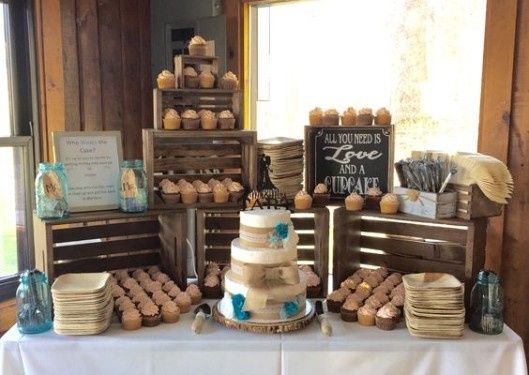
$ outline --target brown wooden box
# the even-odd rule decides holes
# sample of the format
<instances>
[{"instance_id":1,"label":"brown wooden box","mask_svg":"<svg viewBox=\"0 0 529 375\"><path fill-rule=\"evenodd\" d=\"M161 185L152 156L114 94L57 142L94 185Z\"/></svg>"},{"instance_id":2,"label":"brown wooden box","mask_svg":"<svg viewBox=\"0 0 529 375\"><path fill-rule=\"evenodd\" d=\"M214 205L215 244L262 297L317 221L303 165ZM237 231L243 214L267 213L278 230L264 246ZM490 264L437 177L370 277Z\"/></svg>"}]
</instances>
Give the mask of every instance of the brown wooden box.
<instances>
[{"instance_id":1,"label":"brown wooden box","mask_svg":"<svg viewBox=\"0 0 529 375\"><path fill-rule=\"evenodd\" d=\"M197 268L199 287L203 287L206 263L214 261L222 265L230 265L230 259L231 241L239 236L239 210L227 209L199 209L196 213L196 244ZM313 265L314 270L321 278L322 287L319 297L324 297L327 293L328 265L329 233L329 211L325 208L311 209L311 210L293 212L291 216L293 224L299 237L298 252L298 263Z\"/></svg>"},{"instance_id":2,"label":"brown wooden box","mask_svg":"<svg viewBox=\"0 0 529 375\"><path fill-rule=\"evenodd\" d=\"M227 177L239 182L250 191L256 188L257 182L257 144L255 131L217 131L173 132L149 129L143 129L143 156L147 178L149 208L169 208L174 209L200 207L242 207L241 203L231 202L220 204L216 203L187 205L181 203L175 204L165 203L159 194L158 187L161 180L165 178L176 181L183 178L190 182L199 179L206 182L212 177L221 180Z\"/></svg>"},{"instance_id":3,"label":"brown wooden box","mask_svg":"<svg viewBox=\"0 0 529 375\"><path fill-rule=\"evenodd\" d=\"M117 211L103 211L99 212L73 214L68 218L57 220L41 220L34 214L35 248L36 267L46 272L51 284L56 276L67 273L95 272L160 265L180 287L186 287L186 224L186 215L184 211L151 211L135 214L128 214Z\"/></svg>"},{"instance_id":4,"label":"brown wooden box","mask_svg":"<svg viewBox=\"0 0 529 375\"><path fill-rule=\"evenodd\" d=\"M477 184L467 185L460 185L450 184L451 188L457 193L457 209L456 214L458 218L468 220L476 218L499 216L503 210L503 205L489 200L483 193Z\"/></svg>"},{"instance_id":5,"label":"brown wooden box","mask_svg":"<svg viewBox=\"0 0 529 375\"><path fill-rule=\"evenodd\" d=\"M433 220L405 214L385 215L377 212L363 211L359 213L346 211L344 207L340 207L334 212L333 287L338 288L341 282L362 266L383 266L393 271L404 273L437 272L450 273L465 283L465 298L468 307L469 295L476 275L484 265L487 219L479 219L468 221L456 219Z\"/></svg>"},{"instance_id":6,"label":"brown wooden box","mask_svg":"<svg viewBox=\"0 0 529 375\"><path fill-rule=\"evenodd\" d=\"M174 56L175 73L175 77L179 88L186 89L183 71L186 66L192 66L196 70L198 74L205 69L209 70L213 75L214 73L216 79L215 84L216 88L218 84L218 65L219 57L213 56L201 56L179 55Z\"/></svg>"},{"instance_id":7,"label":"brown wooden box","mask_svg":"<svg viewBox=\"0 0 529 375\"><path fill-rule=\"evenodd\" d=\"M205 110L210 110L217 114L225 110L230 110L234 115L236 120L235 129L244 129L241 113L240 99L241 95L240 91L235 91L216 89L175 89L167 90L153 89L153 113L154 129L163 129L163 114L166 109L171 108L177 110L180 114L187 109L192 109L196 111ZM208 132L221 130L215 129ZM188 132L190 130L179 130Z\"/></svg>"}]
</instances>

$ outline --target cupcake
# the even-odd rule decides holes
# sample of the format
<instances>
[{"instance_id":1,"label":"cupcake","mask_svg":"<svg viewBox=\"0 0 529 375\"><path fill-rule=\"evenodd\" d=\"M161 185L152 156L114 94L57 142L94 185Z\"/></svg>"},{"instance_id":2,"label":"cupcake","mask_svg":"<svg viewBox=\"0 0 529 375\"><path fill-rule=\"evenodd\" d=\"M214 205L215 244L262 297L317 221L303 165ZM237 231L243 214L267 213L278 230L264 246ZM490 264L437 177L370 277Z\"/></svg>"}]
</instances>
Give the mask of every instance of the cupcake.
<instances>
[{"instance_id":1,"label":"cupcake","mask_svg":"<svg viewBox=\"0 0 529 375\"><path fill-rule=\"evenodd\" d=\"M137 304L141 302L146 300L150 300L150 299L146 292L141 292L143 293L134 294L136 295L132 296L132 302L136 303Z\"/></svg>"},{"instance_id":2,"label":"cupcake","mask_svg":"<svg viewBox=\"0 0 529 375\"><path fill-rule=\"evenodd\" d=\"M321 279L317 274L312 271L308 272L303 272L304 276L303 279L305 283L307 288L306 287L307 298L317 298L320 293L321 289Z\"/></svg>"},{"instance_id":3,"label":"cupcake","mask_svg":"<svg viewBox=\"0 0 529 375\"><path fill-rule=\"evenodd\" d=\"M391 125L391 121L392 119L390 111L384 107L383 107L378 110L377 110L375 118L375 124L378 125Z\"/></svg>"},{"instance_id":4,"label":"cupcake","mask_svg":"<svg viewBox=\"0 0 529 375\"><path fill-rule=\"evenodd\" d=\"M229 186L233 181L231 178L227 177L225 178L221 181L222 186L223 184L227 189Z\"/></svg>"},{"instance_id":5,"label":"cupcake","mask_svg":"<svg viewBox=\"0 0 529 375\"><path fill-rule=\"evenodd\" d=\"M200 290L197 285L193 284L190 284L186 289L186 293L188 294L191 299L191 303L194 305L199 304L202 298L202 294Z\"/></svg>"},{"instance_id":6,"label":"cupcake","mask_svg":"<svg viewBox=\"0 0 529 375\"><path fill-rule=\"evenodd\" d=\"M340 311L341 317L343 321L349 322L353 322L357 321L357 314L359 307L360 309L360 305L356 300L352 299L349 299L345 301L345 303L341 306Z\"/></svg>"},{"instance_id":7,"label":"cupcake","mask_svg":"<svg viewBox=\"0 0 529 375\"><path fill-rule=\"evenodd\" d=\"M392 273L392 274L388 276L386 280L396 286L402 283L402 275L399 273Z\"/></svg>"},{"instance_id":8,"label":"cupcake","mask_svg":"<svg viewBox=\"0 0 529 375\"><path fill-rule=\"evenodd\" d=\"M259 192L257 191L253 191L249 194L248 195L246 201L246 208L249 208L258 207L259 203L261 200L261 196Z\"/></svg>"},{"instance_id":9,"label":"cupcake","mask_svg":"<svg viewBox=\"0 0 529 375\"><path fill-rule=\"evenodd\" d=\"M124 311L132 309L136 307L134 303L129 300L125 300L118 306L117 311L119 318L121 319L124 312Z\"/></svg>"},{"instance_id":10,"label":"cupcake","mask_svg":"<svg viewBox=\"0 0 529 375\"><path fill-rule=\"evenodd\" d=\"M389 193L390 194L385 194L382 198L379 205L380 205L380 209L381 213L386 214L396 214L398 210L399 206L399 201L397 197L397 195Z\"/></svg>"},{"instance_id":11,"label":"cupcake","mask_svg":"<svg viewBox=\"0 0 529 375\"><path fill-rule=\"evenodd\" d=\"M162 283L161 283L158 281L152 281L147 284L145 289L148 293L152 294L157 291L162 289Z\"/></svg>"},{"instance_id":12,"label":"cupcake","mask_svg":"<svg viewBox=\"0 0 529 375\"><path fill-rule=\"evenodd\" d=\"M175 89L176 87L176 82L175 75L169 71L167 70L163 70L157 77L157 84L159 89Z\"/></svg>"},{"instance_id":13,"label":"cupcake","mask_svg":"<svg viewBox=\"0 0 529 375\"><path fill-rule=\"evenodd\" d=\"M200 118L200 124L202 129L207 130L212 130L217 128L217 119L215 113L209 110L203 110L205 111L201 111Z\"/></svg>"},{"instance_id":14,"label":"cupcake","mask_svg":"<svg viewBox=\"0 0 529 375\"><path fill-rule=\"evenodd\" d=\"M147 272L150 276L156 273L161 271L159 267L157 266L152 266L148 268Z\"/></svg>"},{"instance_id":15,"label":"cupcake","mask_svg":"<svg viewBox=\"0 0 529 375\"><path fill-rule=\"evenodd\" d=\"M323 114L323 126L335 126L339 125L339 114L337 110L333 108L326 110Z\"/></svg>"},{"instance_id":16,"label":"cupcake","mask_svg":"<svg viewBox=\"0 0 529 375\"><path fill-rule=\"evenodd\" d=\"M112 287L112 296L115 298L122 297L120 296L125 296L125 290L121 287L117 285L116 285Z\"/></svg>"},{"instance_id":17,"label":"cupcake","mask_svg":"<svg viewBox=\"0 0 529 375\"><path fill-rule=\"evenodd\" d=\"M334 291L328 295L326 300L328 311L332 312L339 313L341 308L344 303L346 298L347 298L348 294L344 293L343 289L339 289L339 290Z\"/></svg>"},{"instance_id":18,"label":"cupcake","mask_svg":"<svg viewBox=\"0 0 529 375\"><path fill-rule=\"evenodd\" d=\"M178 322L180 314L180 310L176 303L170 300L165 302L164 302L161 308L161 312L162 320L165 323L174 323Z\"/></svg>"},{"instance_id":19,"label":"cupcake","mask_svg":"<svg viewBox=\"0 0 529 375\"><path fill-rule=\"evenodd\" d=\"M131 300L128 296L122 296L117 298L116 298L114 302L114 306L117 308L119 308L119 306L127 301L133 302Z\"/></svg>"},{"instance_id":20,"label":"cupcake","mask_svg":"<svg viewBox=\"0 0 529 375\"><path fill-rule=\"evenodd\" d=\"M383 303L377 298L373 296L369 296L365 301L365 305L375 309L378 309L383 306Z\"/></svg>"},{"instance_id":21,"label":"cupcake","mask_svg":"<svg viewBox=\"0 0 529 375\"><path fill-rule=\"evenodd\" d=\"M295 209L299 210L303 210L310 209L312 206L313 199L312 198L306 191L302 190L295 195L294 199L294 203Z\"/></svg>"},{"instance_id":22,"label":"cupcake","mask_svg":"<svg viewBox=\"0 0 529 375\"><path fill-rule=\"evenodd\" d=\"M214 274L209 274L205 277L204 282L204 296L207 298L219 298L221 295L221 289L219 276Z\"/></svg>"},{"instance_id":23,"label":"cupcake","mask_svg":"<svg viewBox=\"0 0 529 375\"><path fill-rule=\"evenodd\" d=\"M181 313L186 313L190 311L191 309L191 299L190 297L187 293L183 292L178 294L174 300L174 301L178 306L180 310Z\"/></svg>"},{"instance_id":24,"label":"cupcake","mask_svg":"<svg viewBox=\"0 0 529 375\"><path fill-rule=\"evenodd\" d=\"M133 296L140 294L145 293L144 289L139 285L136 286L132 288L128 291L128 295L131 297L135 297Z\"/></svg>"},{"instance_id":25,"label":"cupcake","mask_svg":"<svg viewBox=\"0 0 529 375\"><path fill-rule=\"evenodd\" d=\"M354 126L356 123L356 111L353 107L349 107L343 112L342 116L341 121L342 119L342 125L347 127L350 126Z\"/></svg>"},{"instance_id":26,"label":"cupcake","mask_svg":"<svg viewBox=\"0 0 529 375\"><path fill-rule=\"evenodd\" d=\"M169 130L175 130L180 129L181 123L181 119L177 111L171 108L170 108L165 111L163 119L163 125L164 129Z\"/></svg>"},{"instance_id":27,"label":"cupcake","mask_svg":"<svg viewBox=\"0 0 529 375\"><path fill-rule=\"evenodd\" d=\"M181 190L181 195L182 203L187 204L192 204L196 203L198 198L198 194L196 190L193 186L189 184L190 185L185 185Z\"/></svg>"},{"instance_id":28,"label":"cupcake","mask_svg":"<svg viewBox=\"0 0 529 375\"><path fill-rule=\"evenodd\" d=\"M154 292L152 298L152 299L154 303L158 306L162 306L165 302L170 301L171 301L171 298L166 293L161 290Z\"/></svg>"},{"instance_id":29,"label":"cupcake","mask_svg":"<svg viewBox=\"0 0 529 375\"><path fill-rule=\"evenodd\" d=\"M220 181L216 180L218 179L211 178L207 183L208 186L213 190L214 187L218 184L220 184Z\"/></svg>"},{"instance_id":30,"label":"cupcake","mask_svg":"<svg viewBox=\"0 0 529 375\"><path fill-rule=\"evenodd\" d=\"M403 295L397 294L391 299L391 303L396 307L402 310L403 306L404 306L405 298Z\"/></svg>"},{"instance_id":31,"label":"cupcake","mask_svg":"<svg viewBox=\"0 0 529 375\"><path fill-rule=\"evenodd\" d=\"M354 192L350 194L345 198L345 204L346 210L351 211L358 211L362 210L364 202L364 199L358 194Z\"/></svg>"},{"instance_id":32,"label":"cupcake","mask_svg":"<svg viewBox=\"0 0 529 375\"><path fill-rule=\"evenodd\" d=\"M195 89L199 87L199 80L197 71L193 68L193 67L189 66L184 68L183 72L184 82L184 88L186 88Z\"/></svg>"},{"instance_id":33,"label":"cupcake","mask_svg":"<svg viewBox=\"0 0 529 375\"><path fill-rule=\"evenodd\" d=\"M199 77L199 87L205 89L209 89L214 87L215 80L215 76L209 71L204 71L199 74L198 79Z\"/></svg>"},{"instance_id":34,"label":"cupcake","mask_svg":"<svg viewBox=\"0 0 529 375\"><path fill-rule=\"evenodd\" d=\"M244 194L244 188L240 183L236 182L231 182L227 187L229 194L229 199L231 202L235 202L235 203L240 201Z\"/></svg>"},{"instance_id":35,"label":"cupcake","mask_svg":"<svg viewBox=\"0 0 529 375\"><path fill-rule=\"evenodd\" d=\"M350 299L352 299L354 300L360 304L365 300L365 296L364 298L363 295L357 294L356 292L351 294L350 294L346 297L346 301Z\"/></svg>"},{"instance_id":36,"label":"cupcake","mask_svg":"<svg viewBox=\"0 0 529 375\"><path fill-rule=\"evenodd\" d=\"M380 285L376 287L373 291L374 295L376 293L380 293L389 294L393 288L392 287L387 285L388 284L380 284Z\"/></svg>"},{"instance_id":37,"label":"cupcake","mask_svg":"<svg viewBox=\"0 0 529 375\"><path fill-rule=\"evenodd\" d=\"M121 325L123 329L128 330L136 330L142 327L142 318L140 313L137 309L133 308L131 308L124 311L121 317Z\"/></svg>"},{"instance_id":38,"label":"cupcake","mask_svg":"<svg viewBox=\"0 0 529 375\"><path fill-rule=\"evenodd\" d=\"M313 206L316 207L324 207L329 203L330 199L330 194L328 193L328 189L326 185L322 183L316 185L314 189L313 196Z\"/></svg>"},{"instance_id":39,"label":"cupcake","mask_svg":"<svg viewBox=\"0 0 529 375\"><path fill-rule=\"evenodd\" d=\"M341 289L342 288L346 288L352 291L354 291L359 284L360 282L355 281L354 279L349 278L345 280L340 284Z\"/></svg>"},{"instance_id":40,"label":"cupcake","mask_svg":"<svg viewBox=\"0 0 529 375\"><path fill-rule=\"evenodd\" d=\"M382 192L378 187L372 187L367 190L367 196L365 197L366 207L367 209L379 211Z\"/></svg>"},{"instance_id":41,"label":"cupcake","mask_svg":"<svg viewBox=\"0 0 529 375\"><path fill-rule=\"evenodd\" d=\"M219 128L225 130L230 130L235 128L235 123L236 121L233 113L229 110L225 110L221 112L220 112L218 116L218 120Z\"/></svg>"},{"instance_id":42,"label":"cupcake","mask_svg":"<svg viewBox=\"0 0 529 375\"><path fill-rule=\"evenodd\" d=\"M359 276L362 280L369 276L370 275L372 271L369 269L364 268L360 268L353 274Z\"/></svg>"},{"instance_id":43,"label":"cupcake","mask_svg":"<svg viewBox=\"0 0 529 375\"><path fill-rule=\"evenodd\" d=\"M195 130L199 129L200 123L200 119L196 111L192 110L187 110L182 113L181 119L182 117L182 125L185 130Z\"/></svg>"},{"instance_id":44,"label":"cupcake","mask_svg":"<svg viewBox=\"0 0 529 375\"><path fill-rule=\"evenodd\" d=\"M400 313L398 309L391 303L387 303L381 308L377 311L375 319L376 326L380 329L385 330L393 330L395 327L398 321Z\"/></svg>"},{"instance_id":45,"label":"cupcake","mask_svg":"<svg viewBox=\"0 0 529 375\"><path fill-rule=\"evenodd\" d=\"M142 324L147 327L153 327L159 325L161 321L161 314L160 314L158 306L157 306L153 303L147 303L142 307L140 311L142 316Z\"/></svg>"},{"instance_id":46,"label":"cupcake","mask_svg":"<svg viewBox=\"0 0 529 375\"><path fill-rule=\"evenodd\" d=\"M366 283L373 289L379 285L379 282L376 276L374 275L370 275L364 279L365 284Z\"/></svg>"},{"instance_id":47,"label":"cupcake","mask_svg":"<svg viewBox=\"0 0 529 375\"><path fill-rule=\"evenodd\" d=\"M382 278L383 279L387 277L389 273L388 269L384 267L380 267L376 269L375 268L374 273L379 274Z\"/></svg>"},{"instance_id":48,"label":"cupcake","mask_svg":"<svg viewBox=\"0 0 529 375\"><path fill-rule=\"evenodd\" d=\"M132 272L132 277L138 281L142 279L141 278L146 276L149 277L149 275L142 269L136 269L136 270ZM163 181L170 181L166 179L165 179L159 184L162 185Z\"/></svg>"},{"instance_id":49,"label":"cupcake","mask_svg":"<svg viewBox=\"0 0 529 375\"><path fill-rule=\"evenodd\" d=\"M222 184L218 184L213 188L213 192L214 202L217 203L224 203L228 202L229 197L229 193L227 188Z\"/></svg>"},{"instance_id":50,"label":"cupcake","mask_svg":"<svg viewBox=\"0 0 529 375\"><path fill-rule=\"evenodd\" d=\"M182 292L179 287L175 285L175 286L170 289L167 293L169 296L170 297L174 299L178 294L182 293Z\"/></svg>"},{"instance_id":51,"label":"cupcake","mask_svg":"<svg viewBox=\"0 0 529 375\"><path fill-rule=\"evenodd\" d=\"M177 286L175 282L171 280L163 284L162 289L163 291L167 293L173 288L176 286Z\"/></svg>"},{"instance_id":52,"label":"cupcake","mask_svg":"<svg viewBox=\"0 0 529 375\"><path fill-rule=\"evenodd\" d=\"M323 126L323 112L321 108L317 107L315 108L309 112L309 125L314 126Z\"/></svg>"},{"instance_id":53,"label":"cupcake","mask_svg":"<svg viewBox=\"0 0 529 375\"><path fill-rule=\"evenodd\" d=\"M371 293L372 289L368 283L364 281L365 282L360 283L356 289L355 293L363 297L364 299L368 297Z\"/></svg>"},{"instance_id":54,"label":"cupcake","mask_svg":"<svg viewBox=\"0 0 529 375\"><path fill-rule=\"evenodd\" d=\"M158 272L160 273L156 273L153 277L154 282L155 281L159 281L162 285L169 281L170 281L170 279L168 275L162 272Z\"/></svg>"},{"instance_id":55,"label":"cupcake","mask_svg":"<svg viewBox=\"0 0 529 375\"><path fill-rule=\"evenodd\" d=\"M218 275L217 276L221 274L221 270L219 265L215 262L212 262L208 263L205 270L206 270L206 274L210 275L210 274L214 275Z\"/></svg>"},{"instance_id":56,"label":"cupcake","mask_svg":"<svg viewBox=\"0 0 529 375\"><path fill-rule=\"evenodd\" d=\"M206 54L206 40L200 36L196 35L190 41L188 47L190 56L205 56Z\"/></svg>"},{"instance_id":57,"label":"cupcake","mask_svg":"<svg viewBox=\"0 0 529 375\"><path fill-rule=\"evenodd\" d=\"M161 181L160 185L162 198L166 204L176 204L180 202L181 195L179 187L171 181L167 179Z\"/></svg>"},{"instance_id":58,"label":"cupcake","mask_svg":"<svg viewBox=\"0 0 529 375\"><path fill-rule=\"evenodd\" d=\"M203 183L197 188L198 196L198 201L201 203L209 203L213 202L213 194L212 190L208 184Z\"/></svg>"},{"instance_id":59,"label":"cupcake","mask_svg":"<svg viewBox=\"0 0 529 375\"><path fill-rule=\"evenodd\" d=\"M392 290L390 294L390 298L392 298L397 295L405 296L405 291L403 283L400 283Z\"/></svg>"},{"instance_id":60,"label":"cupcake","mask_svg":"<svg viewBox=\"0 0 529 375\"><path fill-rule=\"evenodd\" d=\"M364 108L360 109L357 115L356 121L356 125L361 126L368 126L372 125L373 121L373 117L372 110L371 108Z\"/></svg>"},{"instance_id":61,"label":"cupcake","mask_svg":"<svg viewBox=\"0 0 529 375\"><path fill-rule=\"evenodd\" d=\"M368 326L374 326L375 324L376 309L371 307L367 305L364 305L358 309L357 316L358 321L361 325Z\"/></svg>"},{"instance_id":62,"label":"cupcake","mask_svg":"<svg viewBox=\"0 0 529 375\"><path fill-rule=\"evenodd\" d=\"M238 88L239 83L238 79L236 75L230 71L228 71L220 80L219 85L221 89L228 90L237 90Z\"/></svg>"},{"instance_id":63,"label":"cupcake","mask_svg":"<svg viewBox=\"0 0 529 375\"><path fill-rule=\"evenodd\" d=\"M380 292L373 292L372 298L373 297L374 297L378 299L382 304L384 304L390 301L389 298L386 293Z\"/></svg>"}]
</instances>

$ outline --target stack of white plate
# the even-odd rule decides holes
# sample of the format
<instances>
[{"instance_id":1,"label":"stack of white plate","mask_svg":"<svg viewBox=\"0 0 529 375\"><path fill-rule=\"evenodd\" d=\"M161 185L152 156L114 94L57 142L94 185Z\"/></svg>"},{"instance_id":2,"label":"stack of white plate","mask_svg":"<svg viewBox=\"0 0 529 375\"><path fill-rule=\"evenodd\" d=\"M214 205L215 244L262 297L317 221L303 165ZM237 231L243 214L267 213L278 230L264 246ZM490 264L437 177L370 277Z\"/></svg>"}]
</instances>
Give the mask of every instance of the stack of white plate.
<instances>
[{"instance_id":1,"label":"stack of white plate","mask_svg":"<svg viewBox=\"0 0 529 375\"><path fill-rule=\"evenodd\" d=\"M281 137L276 137L259 141L259 155L265 154L271 158L270 168L270 178L272 182L280 192L285 194L287 198L292 199L298 191L302 189L303 173L303 141Z\"/></svg>"},{"instance_id":2,"label":"stack of white plate","mask_svg":"<svg viewBox=\"0 0 529 375\"><path fill-rule=\"evenodd\" d=\"M457 338L463 336L465 315L464 298L464 285L452 275L441 273L421 273L402 276L405 289L405 301L404 308L407 326L411 334L418 337L441 338Z\"/></svg>"},{"instance_id":3,"label":"stack of white plate","mask_svg":"<svg viewBox=\"0 0 529 375\"><path fill-rule=\"evenodd\" d=\"M53 284L51 289L52 293L54 308L54 329L56 333L67 335L87 335L98 334L106 330L110 326L113 310L113 300L111 291L110 276L108 273L83 273L81 274L65 274L58 277Z\"/></svg>"}]
</instances>

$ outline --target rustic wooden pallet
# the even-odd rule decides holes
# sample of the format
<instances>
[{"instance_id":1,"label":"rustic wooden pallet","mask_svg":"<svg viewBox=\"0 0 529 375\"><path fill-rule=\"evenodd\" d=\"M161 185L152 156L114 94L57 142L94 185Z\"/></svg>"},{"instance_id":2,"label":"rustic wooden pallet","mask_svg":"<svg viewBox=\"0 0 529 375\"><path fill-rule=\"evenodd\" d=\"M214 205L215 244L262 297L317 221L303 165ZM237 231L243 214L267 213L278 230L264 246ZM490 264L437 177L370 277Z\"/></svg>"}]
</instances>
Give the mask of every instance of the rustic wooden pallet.
<instances>
[{"instance_id":1,"label":"rustic wooden pallet","mask_svg":"<svg viewBox=\"0 0 529 375\"><path fill-rule=\"evenodd\" d=\"M226 209L199 209L196 213L196 245L197 269L199 286L203 287L205 268L208 262L215 262L224 266L230 264L231 241L239 236L239 216L240 210ZM313 209L293 212L291 216L293 224L299 237L298 250L298 263L312 265L316 273L321 277L322 285L319 297L324 297L327 293L328 265L329 235L329 211L325 208L315 208Z\"/></svg>"},{"instance_id":2,"label":"rustic wooden pallet","mask_svg":"<svg viewBox=\"0 0 529 375\"><path fill-rule=\"evenodd\" d=\"M468 304L470 291L478 272L484 266L487 219L478 219L469 221L457 219L434 220L405 214L387 215L376 212L363 211L359 213L347 211L343 206L334 211L333 287L338 288L341 282L362 266L383 266L393 271L404 273L427 272L443 272L452 274L465 284L465 299Z\"/></svg>"},{"instance_id":3,"label":"rustic wooden pallet","mask_svg":"<svg viewBox=\"0 0 529 375\"><path fill-rule=\"evenodd\" d=\"M135 214L129 214L116 211L104 211L89 213L76 213L65 219L53 220L41 220L34 214L35 237L34 238L36 267L46 273L51 283L59 275L67 273L99 272L119 269L145 267L158 264L182 287L186 286L187 269L186 236L186 215L184 211L165 211L151 211Z\"/></svg>"},{"instance_id":4,"label":"rustic wooden pallet","mask_svg":"<svg viewBox=\"0 0 529 375\"><path fill-rule=\"evenodd\" d=\"M147 178L149 208L168 208L173 209L211 207L242 207L242 203L230 202L221 205L216 203L187 205L181 203L171 204L164 202L159 194L158 187L160 182L165 178L176 181L182 178L190 182L199 179L205 182L212 178L221 180L228 177L240 183L249 191L255 189L257 184L257 151L256 131L219 131L173 132L149 129L143 129L143 156Z\"/></svg>"},{"instance_id":5,"label":"rustic wooden pallet","mask_svg":"<svg viewBox=\"0 0 529 375\"><path fill-rule=\"evenodd\" d=\"M236 120L235 129L244 129L242 121L241 110L241 92L228 90L216 89L166 89L168 90L153 89L153 113L154 129L163 129L163 114L167 108L172 108L176 110L180 113L188 109L192 109L196 111L205 110L209 110L217 114L225 110L230 110L234 115ZM179 131L187 131L185 130L176 130ZM214 131L210 129L208 132Z\"/></svg>"},{"instance_id":6,"label":"rustic wooden pallet","mask_svg":"<svg viewBox=\"0 0 529 375\"><path fill-rule=\"evenodd\" d=\"M503 210L503 205L492 201L487 198L477 184L465 185L459 185L451 184L450 187L457 192L458 197L456 214L458 218L468 220L476 218L499 216Z\"/></svg>"}]
</instances>

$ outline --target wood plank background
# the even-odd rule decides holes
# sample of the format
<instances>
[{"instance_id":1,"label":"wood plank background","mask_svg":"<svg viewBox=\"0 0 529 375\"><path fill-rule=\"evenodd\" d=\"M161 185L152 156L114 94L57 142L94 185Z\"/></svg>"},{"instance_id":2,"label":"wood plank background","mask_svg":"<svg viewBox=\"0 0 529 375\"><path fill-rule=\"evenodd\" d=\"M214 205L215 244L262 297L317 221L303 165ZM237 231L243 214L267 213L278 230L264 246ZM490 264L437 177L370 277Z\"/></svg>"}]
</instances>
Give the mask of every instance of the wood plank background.
<instances>
[{"instance_id":1,"label":"wood plank background","mask_svg":"<svg viewBox=\"0 0 529 375\"><path fill-rule=\"evenodd\" d=\"M110 130L122 130L124 158L142 158L141 129L152 127L152 88L150 36L150 0L36 0L36 26L40 88L41 132L42 160L52 159L51 132L61 130L81 131Z\"/></svg>"}]
</instances>

